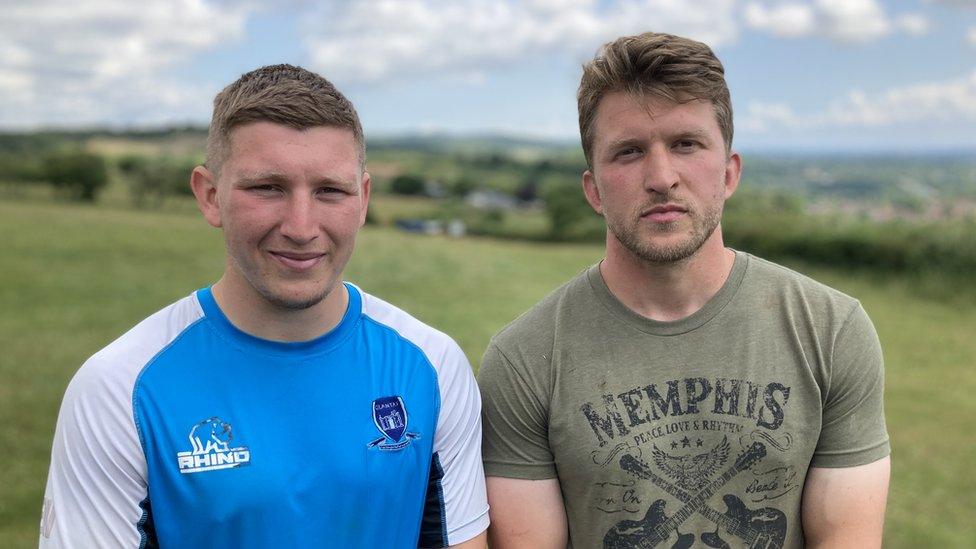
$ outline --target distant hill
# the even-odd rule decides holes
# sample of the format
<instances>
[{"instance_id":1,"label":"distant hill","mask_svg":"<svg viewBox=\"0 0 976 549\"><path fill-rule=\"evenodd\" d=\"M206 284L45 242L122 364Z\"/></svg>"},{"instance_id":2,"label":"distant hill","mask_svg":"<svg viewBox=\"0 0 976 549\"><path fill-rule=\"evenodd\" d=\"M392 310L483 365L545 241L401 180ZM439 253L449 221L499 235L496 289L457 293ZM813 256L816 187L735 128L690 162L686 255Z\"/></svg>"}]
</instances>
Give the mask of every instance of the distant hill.
<instances>
[{"instance_id":1,"label":"distant hill","mask_svg":"<svg viewBox=\"0 0 976 549\"><path fill-rule=\"evenodd\" d=\"M922 210L933 201L976 200L976 151L919 154L887 153L868 154L746 151L744 155L743 183L746 188L779 190L814 201L835 200L895 203L911 209ZM496 134L468 134L434 133L368 136L368 151L379 173L383 168L392 174L411 170L436 179L445 173L474 173L475 168L498 179L500 188L509 189L524 179L532 169L539 178L539 170L558 171L575 183L585 167L579 143L574 140L551 140ZM149 155L164 154L188 157L202 157L207 131L205 127L188 125L163 128L60 130L0 133L0 159L34 156L65 146L81 146L110 157L132 154Z\"/></svg>"}]
</instances>

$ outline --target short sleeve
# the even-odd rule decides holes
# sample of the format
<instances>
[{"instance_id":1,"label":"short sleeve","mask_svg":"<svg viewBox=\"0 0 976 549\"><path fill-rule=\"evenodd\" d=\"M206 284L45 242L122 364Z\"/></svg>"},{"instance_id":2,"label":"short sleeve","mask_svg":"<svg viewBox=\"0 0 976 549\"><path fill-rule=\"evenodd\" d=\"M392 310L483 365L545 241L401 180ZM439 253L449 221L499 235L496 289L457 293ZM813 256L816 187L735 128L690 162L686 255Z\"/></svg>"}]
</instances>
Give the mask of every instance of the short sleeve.
<instances>
[{"instance_id":1,"label":"short sleeve","mask_svg":"<svg viewBox=\"0 0 976 549\"><path fill-rule=\"evenodd\" d=\"M489 522L487 497L481 451L481 401L476 382L470 365L460 348L452 341L444 356L438 371L438 380L441 402L433 448L433 454L423 521L421 526L420 547L445 547L469 540L487 529Z\"/></svg>"},{"instance_id":2,"label":"short sleeve","mask_svg":"<svg viewBox=\"0 0 976 549\"><path fill-rule=\"evenodd\" d=\"M82 367L69 385L62 403L56 428L43 507L39 547L43 548L100 547L139 547L149 536L147 520L149 512L145 461L132 414L131 385L127 385L126 380L114 375L111 365L93 358Z\"/></svg>"},{"instance_id":3,"label":"short sleeve","mask_svg":"<svg viewBox=\"0 0 976 549\"><path fill-rule=\"evenodd\" d=\"M857 304L844 323L834 340L828 385L824 398L821 434L811 463L812 467L850 467L870 463L889 455L890 447L884 415L883 395L884 389L884 370L881 346L874 327L863 308Z\"/></svg>"},{"instance_id":4,"label":"short sleeve","mask_svg":"<svg viewBox=\"0 0 976 549\"><path fill-rule=\"evenodd\" d=\"M548 400L545 381L528 374L524 364L516 364L509 360L496 344L492 342L484 355L478 378L483 400L484 436L483 449L486 475L491 476L536 480L556 478L557 473L548 437Z\"/></svg>"}]
</instances>

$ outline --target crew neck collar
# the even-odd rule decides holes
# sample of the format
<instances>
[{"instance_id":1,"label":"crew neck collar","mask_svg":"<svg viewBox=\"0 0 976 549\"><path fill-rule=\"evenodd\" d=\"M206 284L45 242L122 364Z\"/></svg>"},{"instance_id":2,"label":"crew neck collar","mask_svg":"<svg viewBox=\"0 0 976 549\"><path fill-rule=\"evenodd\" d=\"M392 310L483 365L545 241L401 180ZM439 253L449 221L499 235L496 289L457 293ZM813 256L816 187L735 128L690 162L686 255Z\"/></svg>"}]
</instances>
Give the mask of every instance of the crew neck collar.
<instances>
[{"instance_id":1,"label":"crew neck collar","mask_svg":"<svg viewBox=\"0 0 976 549\"><path fill-rule=\"evenodd\" d=\"M610 290L601 273L599 263L590 267L585 273L591 287L599 300L612 314L640 331L655 335L667 336L678 335L692 331L707 323L726 307L735 295L747 270L749 255L733 249L735 256L732 268L726 280L717 293L713 296L698 310L686 317L675 321L658 321L643 316L624 305Z\"/></svg>"},{"instance_id":2,"label":"crew neck collar","mask_svg":"<svg viewBox=\"0 0 976 549\"><path fill-rule=\"evenodd\" d=\"M349 297L346 309L339 323L328 332L320 336L306 341L292 342L269 340L252 335L234 326L225 315L213 297L212 286L198 290L196 296L204 312L206 318L218 334L232 342L236 346L266 354L281 356L317 354L331 350L349 335L361 318L362 302L360 291L354 285L343 282Z\"/></svg>"}]
</instances>

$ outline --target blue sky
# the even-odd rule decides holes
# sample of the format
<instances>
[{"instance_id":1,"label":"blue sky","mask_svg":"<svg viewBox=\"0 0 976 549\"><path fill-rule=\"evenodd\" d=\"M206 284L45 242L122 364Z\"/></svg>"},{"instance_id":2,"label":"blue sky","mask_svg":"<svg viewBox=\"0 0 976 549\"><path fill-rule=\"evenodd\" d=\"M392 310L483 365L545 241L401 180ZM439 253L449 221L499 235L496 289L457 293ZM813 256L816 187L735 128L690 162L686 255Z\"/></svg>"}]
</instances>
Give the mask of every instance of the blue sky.
<instances>
[{"instance_id":1,"label":"blue sky","mask_svg":"<svg viewBox=\"0 0 976 549\"><path fill-rule=\"evenodd\" d=\"M617 36L652 30L692 36L710 44L725 64L735 107L736 147L743 150L889 151L976 150L976 0L537 0L515 1L342 0L334 2L237 0L0 0L0 130L90 126L138 127L207 122L212 95L243 72L267 63L288 62L312 68L335 82L356 104L369 137L418 133L489 133L570 140L577 139L575 96L581 66L602 43Z\"/></svg>"}]
</instances>

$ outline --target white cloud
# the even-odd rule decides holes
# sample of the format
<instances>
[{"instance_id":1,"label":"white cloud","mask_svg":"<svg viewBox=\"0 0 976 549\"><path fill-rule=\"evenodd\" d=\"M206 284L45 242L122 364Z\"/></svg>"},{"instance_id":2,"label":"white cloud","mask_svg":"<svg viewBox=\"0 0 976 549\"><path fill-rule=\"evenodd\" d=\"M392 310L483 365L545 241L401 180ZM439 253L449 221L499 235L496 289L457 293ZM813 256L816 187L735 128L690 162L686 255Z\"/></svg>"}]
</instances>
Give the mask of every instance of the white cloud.
<instances>
[{"instance_id":1,"label":"white cloud","mask_svg":"<svg viewBox=\"0 0 976 549\"><path fill-rule=\"evenodd\" d=\"M976 47L976 26L968 28L966 39L970 45Z\"/></svg>"},{"instance_id":2,"label":"white cloud","mask_svg":"<svg viewBox=\"0 0 976 549\"><path fill-rule=\"evenodd\" d=\"M579 59L589 58L601 43L621 35L656 29L694 37L716 47L735 38L734 0L704 0L690 4L679 0L623 0L609 6L595 0L554 0L502 1L468 0L447 3L430 0L345 1L323 10L307 23L305 42L314 66L331 77L346 81L373 81L394 77L480 72L500 64L536 59L550 53L559 53Z\"/></svg>"},{"instance_id":3,"label":"white cloud","mask_svg":"<svg viewBox=\"0 0 976 549\"><path fill-rule=\"evenodd\" d=\"M766 0L751 2L745 6L744 19L746 26L769 33L775 36L792 38L814 36L822 36L844 43L869 42L898 31L917 36L927 34L931 25L926 17L917 13L902 14L894 18L890 17L877 0L815 0L812 4L793 1L773 4Z\"/></svg>"},{"instance_id":4,"label":"white cloud","mask_svg":"<svg viewBox=\"0 0 976 549\"><path fill-rule=\"evenodd\" d=\"M779 129L806 130L829 128L889 128L901 125L923 122L929 126L940 123L963 123L976 122L976 71L968 76L954 80L924 83L892 88L876 94L869 94L861 90L852 90L845 96L831 102L825 110L808 114L798 113L786 104L755 102L748 104L740 125L745 130L761 133Z\"/></svg>"},{"instance_id":5,"label":"white cloud","mask_svg":"<svg viewBox=\"0 0 976 549\"><path fill-rule=\"evenodd\" d=\"M855 42L869 41L880 37L891 31L891 23L881 7L875 0L817 0L816 5L823 22L823 29L827 35L842 41Z\"/></svg>"},{"instance_id":6,"label":"white cloud","mask_svg":"<svg viewBox=\"0 0 976 549\"><path fill-rule=\"evenodd\" d=\"M894 23L895 27L902 30L906 33L913 36L922 36L928 34L931 29L931 23L925 16L915 13L908 13L900 15L896 18Z\"/></svg>"},{"instance_id":7,"label":"white cloud","mask_svg":"<svg viewBox=\"0 0 976 549\"><path fill-rule=\"evenodd\" d=\"M199 52L242 36L246 15L254 9L249 4L200 0L142 0L138 2L123 0L35 0L29 3L5 3L0 20L0 93L5 99L0 105L0 119L5 127L36 125L73 125L111 121L143 122L184 112L188 101L202 100L205 107L210 97L200 98L200 88L168 80L161 76L163 70Z\"/></svg>"},{"instance_id":8,"label":"white cloud","mask_svg":"<svg viewBox=\"0 0 976 549\"><path fill-rule=\"evenodd\" d=\"M792 108L784 103L773 103L751 102L747 105L745 114L738 115L735 121L736 129L757 133L765 133L781 128L793 128L803 125Z\"/></svg>"},{"instance_id":9,"label":"white cloud","mask_svg":"<svg viewBox=\"0 0 976 549\"><path fill-rule=\"evenodd\" d=\"M760 3L752 2L746 6L745 13L746 24L753 28L766 31L776 36L785 37L798 37L812 34L815 28L815 20L814 13L810 6L798 3L789 3L768 7Z\"/></svg>"}]
</instances>

